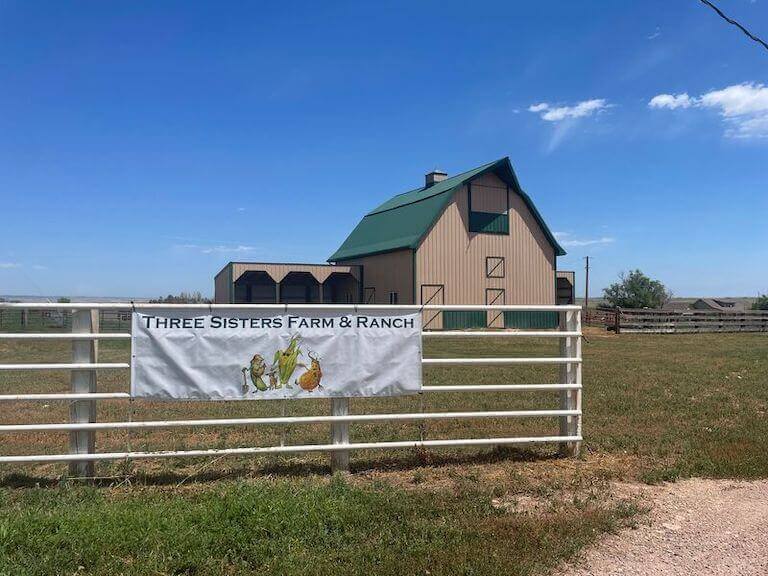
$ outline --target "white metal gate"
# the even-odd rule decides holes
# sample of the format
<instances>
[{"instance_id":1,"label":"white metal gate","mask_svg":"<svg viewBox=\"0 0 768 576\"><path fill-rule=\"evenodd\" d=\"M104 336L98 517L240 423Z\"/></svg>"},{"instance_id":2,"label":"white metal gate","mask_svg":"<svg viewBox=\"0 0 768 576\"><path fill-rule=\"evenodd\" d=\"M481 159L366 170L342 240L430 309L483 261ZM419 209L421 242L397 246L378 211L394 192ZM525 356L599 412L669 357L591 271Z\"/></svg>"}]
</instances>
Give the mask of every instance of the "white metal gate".
<instances>
[{"instance_id":1,"label":"white metal gate","mask_svg":"<svg viewBox=\"0 0 768 576\"><path fill-rule=\"evenodd\" d=\"M530 331L493 330L475 331L423 331L423 338L463 337L468 338L504 337L509 338L557 338L560 342L560 353L558 357L424 358L423 365L467 365L555 364L560 366L559 382L552 384L424 385L422 394L441 392L518 392L542 390L559 392L560 407L549 410L523 410L370 414L350 414L348 398L331 399L331 415L186 420L121 421L96 422L96 402L130 398L127 392L98 392L96 374L99 370L125 370L131 368L129 363L98 363L96 342L103 340L130 340L128 332L108 333L98 332L98 310L130 311L131 306L124 303L80 303L54 304L0 303L0 311L17 309L70 311L72 315L71 332L0 333L0 340L71 340L72 361L68 363L48 363L0 364L0 371L70 370L71 389L69 393L1 394L0 402L17 401L42 402L65 401L70 403L70 421L66 423L0 425L0 434L57 431L70 433L69 452L64 454L0 455L0 463L70 462L70 475L93 476L94 461L133 459L311 452L329 452L333 470L348 470L350 450L469 446L519 445L541 443L558 443L565 454L577 456L582 441L581 366L581 318L579 306L518 305L496 306L481 305L467 306L439 305L409 306L355 305L260 305L194 304L184 305L146 304L136 305L136 309L160 308L211 309L251 308L284 310L317 309L357 311L382 310L540 311L558 313L560 320L558 330ZM100 430L219 426L298 425L328 422L331 426L330 443L189 450L96 452L96 432ZM407 420L420 421L449 419L526 418L551 417L559 419L559 435L548 436L441 439L398 441L350 443L348 426L352 423Z\"/></svg>"}]
</instances>

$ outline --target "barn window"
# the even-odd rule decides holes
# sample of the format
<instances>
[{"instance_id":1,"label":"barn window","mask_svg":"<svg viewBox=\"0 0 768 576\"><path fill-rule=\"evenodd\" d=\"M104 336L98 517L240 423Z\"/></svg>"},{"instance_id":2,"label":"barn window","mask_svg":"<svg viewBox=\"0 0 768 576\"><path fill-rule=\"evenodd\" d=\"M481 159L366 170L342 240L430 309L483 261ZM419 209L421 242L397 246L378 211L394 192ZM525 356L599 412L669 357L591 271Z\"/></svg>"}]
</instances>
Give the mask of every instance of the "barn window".
<instances>
[{"instance_id":1,"label":"barn window","mask_svg":"<svg viewBox=\"0 0 768 576\"><path fill-rule=\"evenodd\" d=\"M472 183L467 183L467 190L469 221L468 224L470 232L490 234L498 234L509 235L509 189L507 186L505 197L505 208L501 211L488 211L489 209L478 206L473 207L473 192Z\"/></svg>"},{"instance_id":2,"label":"barn window","mask_svg":"<svg viewBox=\"0 0 768 576\"><path fill-rule=\"evenodd\" d=\"M390 292L389 295L389 304L392 305L397 305L398 303L398 293L396 292Z\"/></svg>"},{"instance_id":3,"label":"barn window","mask_svg":"<svg viewBox=\"0 0 768 576\"><path fill-rule=\"evenodd\" d=\"M491 256L486 258L486 278L505 278L505 258L503 257Z\"/></svg>"}]
</instances>

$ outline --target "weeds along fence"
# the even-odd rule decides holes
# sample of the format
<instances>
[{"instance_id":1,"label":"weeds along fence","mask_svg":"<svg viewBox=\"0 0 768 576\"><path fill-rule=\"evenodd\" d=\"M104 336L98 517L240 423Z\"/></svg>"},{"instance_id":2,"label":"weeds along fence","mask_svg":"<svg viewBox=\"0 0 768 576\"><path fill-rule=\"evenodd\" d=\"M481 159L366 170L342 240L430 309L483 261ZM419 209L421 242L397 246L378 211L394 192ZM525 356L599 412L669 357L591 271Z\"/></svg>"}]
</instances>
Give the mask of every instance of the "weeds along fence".
<instances>
[{"instance_id":1,"label":"weeds along fence","mask_svg":"<svg viewBox=\"0 0 768 576\"><path fill-rule=\"evenodd\" d=\"M457 310L480 311L556 311L560 320L557 330L534 330L422 331L422 339L468 338L553 339L559 342L558 356L423 358L423 366L498 366L545 365L559 367L557 383L513 383L509 382L423 385L417 411L378 413L373 410L351 415L349 398L330 398L330 413L286 417L284 400L239 402L235 404L282 402L281 416L139 420L97 420L97 404L116 402L144 402L130 398L126 380L122 380L123 391L103 390L96 376L129 371L130 362L100 362L97 342L122 341L125 347L130 340L130 308L124 303L31 304L0 303L5 323L0 332L0 350L8 350L12 340L26 346L54 342L68 347L71 362L7 362L0 356L0 403L20 403L30 407L22 411L28 421L0 425L0 440L5 435L68 434L68 450L57 453L0 454L0 464L11 464L68 462L71 476L93 477L95 462L147 459L328 452L332 470L348 470L350 452L359 450L422 449L446 447L520 445L555 443L565 455L578 455L582 438L582 398L581 311L579 306L452 306L446 305L412 306L336 305L136 305L137 310L152 308L198 309L203 313L213 309L336 310L352 313L376 310L424 311ZM284 431L279 441L266 445L229 448L209 447L197 449L97 451L97 434L114 431L188 429L277 426L285 429L318 424L329 425L328 442L290 444ZM426 438L424 423L431 421L553 419L559 432L545 435L518 435L495 437ZM457 395L460 403L490 393L517 394L534 391L554 393L555 408L500 410L486 404L484 410L426 411L423 397L439 393ZM350 442L350 425L377 423L388 425L403 421L419 422L418 438ZM21 380L2 379L3 374L28 374L31 380L48 371L64 371L69 373L69 391L46 390L23 394L8 387ZM69 405L68 422L38 423L37 410L60 402ZM355 399L356 405L367 407L369 398ZM311 403L314 409L321 400L292 400ZM184 401L164 403L178 405Z\"/></svg>"}]
</instances>

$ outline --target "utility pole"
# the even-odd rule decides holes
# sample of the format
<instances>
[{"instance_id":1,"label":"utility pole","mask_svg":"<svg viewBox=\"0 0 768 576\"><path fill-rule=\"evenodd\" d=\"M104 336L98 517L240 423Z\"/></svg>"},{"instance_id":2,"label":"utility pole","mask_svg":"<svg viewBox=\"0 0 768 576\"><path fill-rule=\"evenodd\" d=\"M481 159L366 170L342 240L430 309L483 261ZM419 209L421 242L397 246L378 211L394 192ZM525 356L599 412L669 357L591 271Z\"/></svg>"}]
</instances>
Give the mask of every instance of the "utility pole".
<instances>
[{"instance_id":1,"label":"utility pole","mask_svg":"<svg viewBox=\"0 0 768 576\"><path fill-rule=\"evenodd\" d=\"M585 313L588 313L589 297L589 282L590 260L590 256L585 256L585 303L584 307L585 309Z\"/></svg>"}]
</instances>

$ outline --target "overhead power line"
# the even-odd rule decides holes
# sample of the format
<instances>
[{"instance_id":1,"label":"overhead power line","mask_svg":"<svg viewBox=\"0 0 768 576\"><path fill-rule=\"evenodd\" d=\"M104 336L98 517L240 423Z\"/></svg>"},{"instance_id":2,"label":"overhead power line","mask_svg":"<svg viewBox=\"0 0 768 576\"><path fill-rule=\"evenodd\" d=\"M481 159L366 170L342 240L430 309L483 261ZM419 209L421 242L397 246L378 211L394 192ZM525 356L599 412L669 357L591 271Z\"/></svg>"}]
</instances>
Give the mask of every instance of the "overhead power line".
<instances>
[{"instance_id":1,"label":"overhead power line","mask_svg":"<svg viewBox=\"0 0 768 576\"><path fill-rule=\"evenodd\" d=\"M747 36L752 40L763 46L768 51L768 43L753 34L742 25L740 23L724 14L718 7L708 0L701 0L699 1L711 8L723 19L730 24L735 26L738 28Z\"/></svg>"}]
</instances>

